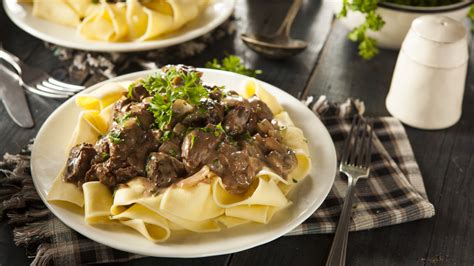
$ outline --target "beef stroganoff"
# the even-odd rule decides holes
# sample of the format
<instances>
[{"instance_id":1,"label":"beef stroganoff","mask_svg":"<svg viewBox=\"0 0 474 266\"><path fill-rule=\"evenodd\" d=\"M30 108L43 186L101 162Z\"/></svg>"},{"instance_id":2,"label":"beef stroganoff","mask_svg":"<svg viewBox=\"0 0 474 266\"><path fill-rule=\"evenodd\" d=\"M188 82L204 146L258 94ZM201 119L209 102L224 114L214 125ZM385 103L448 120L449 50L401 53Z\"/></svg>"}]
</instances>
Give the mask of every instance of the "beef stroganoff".
<instances>
[{"instance_id":1,"label":"beef stroganoff","mask_svg":"<svg viewBox=\"0 0 474 266\"><path fill-rule=\"evenodd\" d=\"M236 88L225 88L202 82L200 72L190 67L182 66L166 66L155 74L132 83L127 90L118 84L109 84L88 95L78 95L75 103L82 108L70 146L66 165L56 178L47 198L52 202L68 202L85 209L85 222L92 224L120 224L131 227L153 242L161 242L169 238L173 230L186 230L196 232L212 232L250 222L268 223L275 212L291 204L286 196L293 187L308 174L311 167L307 143L302 131L294 125L288 114L272 95L259 86L258 81L251 79Z\"/></svg>"}]
</instances>

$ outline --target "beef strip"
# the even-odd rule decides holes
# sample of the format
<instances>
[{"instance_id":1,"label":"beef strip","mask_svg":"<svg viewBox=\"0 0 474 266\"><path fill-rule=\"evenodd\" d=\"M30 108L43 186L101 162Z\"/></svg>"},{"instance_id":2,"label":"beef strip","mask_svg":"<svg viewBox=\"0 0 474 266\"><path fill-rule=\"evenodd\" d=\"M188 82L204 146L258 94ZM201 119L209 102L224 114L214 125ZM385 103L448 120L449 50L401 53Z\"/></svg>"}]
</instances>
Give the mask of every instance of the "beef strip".
<instances>
[{"instance_id":1,"label":"beef strip","mask_svg":"<svg viewBox=\"0 0 474 266\"><path fill-rule=\"evenodd\" d=\"M223 139L223 135L216 135L213 127L207 127L210 132L206 132L197 129L193 130L186 135L181 146L181 156L187 171L191 174L196 172L213 159L216 155L216 149L218 145Z\"/></svg>"},{"instance_id":2,"label":"beef strip","mask_svg":"<svg viewBox=\"0 0 474 266\"><path fill-rule=\"evenodd\" d=\"M149 155L146 166L146 174L147 178L155 184L159 188L167 187L172 184L178 181L187 174L183 163L173 157L161 152L154 152Z\"/></svg>"},{"instance_id":3,"label":"beef strip","mask_svg":"<svg viewBox=\"0 0 474 266\"><path fill-rule=\"evenodd\" d=\"M80 187L84 182L86 173L91 166L91 162L95 157L97 153L93 146L90 144L80 144L73 147L70 152L67 162L66 171L65 170L64 180L67 182L71 182L76 184Z\"/></svg>"}]
</instances>

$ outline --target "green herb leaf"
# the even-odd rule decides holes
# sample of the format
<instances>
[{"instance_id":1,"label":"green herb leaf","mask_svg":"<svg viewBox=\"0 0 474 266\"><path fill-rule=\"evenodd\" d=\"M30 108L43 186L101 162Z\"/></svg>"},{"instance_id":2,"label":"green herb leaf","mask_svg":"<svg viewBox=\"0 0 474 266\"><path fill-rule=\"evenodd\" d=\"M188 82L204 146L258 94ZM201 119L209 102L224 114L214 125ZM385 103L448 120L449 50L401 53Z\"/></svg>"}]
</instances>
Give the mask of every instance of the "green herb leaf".
<instances>
[{"instance_id":1,"label":"green herb leaf","mask_svg":"<svg viewBox=\"0 0 474 266\"><path fill-rule=\"evenodd\" d=\"M118 144L122 142L123 141L120 137L120 135L121 133L116 131L112 131L108 136L110 140L113 144Z\"/></svg>"},{"instance_id":2,"label":"green herb leaf","mask_svg":"<svg viewBox=\"0 0 474 266\"><path fill-rule=\"evenodd\" d=\"M110 155L108 153L104 152L102 152L101 155L102 159L105 161L109 159L110 157Z\"/></svg>"},{"instance_id":3,"label":"green herb leaf","mask_svg":"<svg viewBox=\"0 0 474 266\"><path fill-rule=\"evenodd\" d=\"M119 117L116 118L115 121L117 124L122 125L123 125L123 123L131 117L131 114L129 113L124 114L123 116Z\"/></svg>"},{"instance_id":4,"label":"green herb leaf","mask_svg":"<svg viewBox=\"0 0 474 266\"><path fill-rule=\"evenodd\" d=\"M216 59L214 59L210 61L205 64L205 67L215 69L228 71L237 73L252 77L256 77L258 75L262 73L262 71L260 70L255 70L247 68L242 62L240 58L237 56L233 55L229 55L220 62Z\"/></svg>"},{"instance_id":5,"label":"green herb leaf","mask_svg":"<svg viewBox=\"0 0 474 266\"><path fill-rule=\"evenodd\" d=\"M194 133L192 133L191 138L191 142L190 149L192 149L194 145L195 141L195 137Z\"/></svg>"}]
</instances>

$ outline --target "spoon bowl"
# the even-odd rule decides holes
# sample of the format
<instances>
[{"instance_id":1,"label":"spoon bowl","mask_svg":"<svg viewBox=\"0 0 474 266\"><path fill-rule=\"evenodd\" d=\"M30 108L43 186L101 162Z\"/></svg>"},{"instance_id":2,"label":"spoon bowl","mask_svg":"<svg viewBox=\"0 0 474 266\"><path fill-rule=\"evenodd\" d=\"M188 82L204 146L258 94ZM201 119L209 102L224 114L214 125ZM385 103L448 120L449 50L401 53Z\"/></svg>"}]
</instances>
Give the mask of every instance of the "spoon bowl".
<instances>
[{"instance_id":1,"label":"spoon bowl","mask_svg":"<svg viewBox=\"0 0 474 266\"><path fill-rule=\"evenodd\" d=\"M307 42L298 39L294 39L288 38L284 36L267 36L248 34L241 34L241 38L248 47L264 56L275 59L280 59L292 56L298 54L307 48Z\"/></svg>"},{"instance_id":2,"label":"spoon bowl","mask_svg":"<svg viewBox=\"0 0 474 266\"><path fill-rule=\"evenodd\" d=\"M253 34L242 34L241 37L242 41L250 48L266 57L277 59L281 59L286 57L293 56L303 51L308 45L306 41L291 38L289 34L293 22L302 4L302 0L294 0L285 18L279 28L274 35L268 36Z\"/></svg>"}]
</instances>

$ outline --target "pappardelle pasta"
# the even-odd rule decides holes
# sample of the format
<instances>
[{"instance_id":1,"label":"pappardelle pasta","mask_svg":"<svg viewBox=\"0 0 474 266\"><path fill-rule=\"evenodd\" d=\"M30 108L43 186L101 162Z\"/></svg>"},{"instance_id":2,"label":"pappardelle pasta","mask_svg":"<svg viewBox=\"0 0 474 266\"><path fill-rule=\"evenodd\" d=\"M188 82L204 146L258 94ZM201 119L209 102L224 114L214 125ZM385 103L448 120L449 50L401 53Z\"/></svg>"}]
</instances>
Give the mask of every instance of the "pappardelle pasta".
<instances>
[{"instance_id":1,"label":"pappardelle pasta","mask_svg":"<svg viewBox=\"0 0 474 266\"><path fill-rule=\"evenodd\" d=\"M202 83L201 73L192 68L183 66L166 66L154 75L132 82L128 90L118 84L109 84L87 95L76 96L76 104L82 109L68 151L68 159L64 168L57 176L48 194L48 202L67 202L84 208L85 220L88 224L113 224L131 227L153 242L166 241L174 230L185 230L196 232L213 232L251 222L266 224L271 220L273 215L290 204L287 194L309 173L311 166L307 143L302 131L293 124L289 115L272 95L261 87L257 80L249 79L236 90Z\"/></svg>"},{"instance_id":2,"label":"pappardelle pasta","mask_svg":"<svg viewBox=\"0 0 474 266\"><path fill-rule=\"evenodd\" d=\"M145 41L155 39L165 34L171 33L178 30L191 21L197 18L204 10L207 5L208 0L97 0L23 0L20 2L29 2L33 4L33 15L59 24L71 27L76 27L79 35L86 39L111 42L132 41Z\"/></svg>"}]
</instances>

